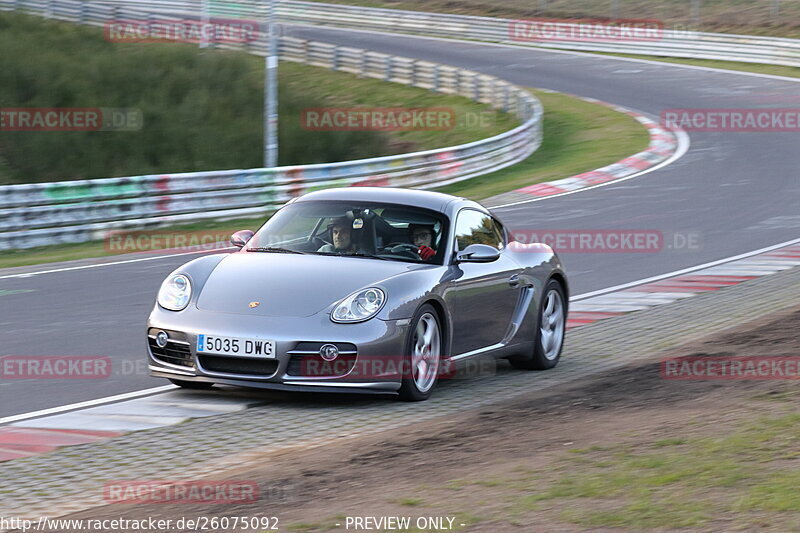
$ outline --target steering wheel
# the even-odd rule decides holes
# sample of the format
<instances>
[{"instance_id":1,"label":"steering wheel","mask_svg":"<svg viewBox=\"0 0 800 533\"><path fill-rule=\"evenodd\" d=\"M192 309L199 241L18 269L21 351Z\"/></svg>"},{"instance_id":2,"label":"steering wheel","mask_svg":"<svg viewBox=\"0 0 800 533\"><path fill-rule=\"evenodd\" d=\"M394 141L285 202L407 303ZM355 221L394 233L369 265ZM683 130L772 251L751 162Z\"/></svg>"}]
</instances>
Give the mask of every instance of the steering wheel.
<instances>
[{"instance_id":1,"label":"steering wheel","mask_svg":"<svg viewBox=\"0 0 800 533\"><path fill-rule=\"evenodd\" d=\"M417 251L418 249L417 245L406 243L395 242L387 244L383 247L383 251L393 254L407 257L415 259L421 259Z\"/></svg>"}]
</instances>

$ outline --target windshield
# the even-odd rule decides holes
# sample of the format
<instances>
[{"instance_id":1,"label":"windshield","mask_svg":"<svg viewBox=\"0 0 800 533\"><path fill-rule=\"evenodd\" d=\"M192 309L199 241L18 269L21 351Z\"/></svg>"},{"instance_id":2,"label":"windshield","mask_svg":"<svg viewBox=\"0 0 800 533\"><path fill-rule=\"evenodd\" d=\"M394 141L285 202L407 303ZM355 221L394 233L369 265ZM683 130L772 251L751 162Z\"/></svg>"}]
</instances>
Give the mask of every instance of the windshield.
<instances>
[{"instance_id":1,"label":"windshield","mask_svg":"<svg viewBox=\"0 0 800 533\"><path fill-rule=\"evenodd\" d=\"M409 207L404 205L330 201L305 201L291 204L283 208L270 218L246 245L245 252L294 252L323 255L341 255L432 264L443 264L444 242L447 220L441 213L425 209Z\"/></svg>"}]
</instances>

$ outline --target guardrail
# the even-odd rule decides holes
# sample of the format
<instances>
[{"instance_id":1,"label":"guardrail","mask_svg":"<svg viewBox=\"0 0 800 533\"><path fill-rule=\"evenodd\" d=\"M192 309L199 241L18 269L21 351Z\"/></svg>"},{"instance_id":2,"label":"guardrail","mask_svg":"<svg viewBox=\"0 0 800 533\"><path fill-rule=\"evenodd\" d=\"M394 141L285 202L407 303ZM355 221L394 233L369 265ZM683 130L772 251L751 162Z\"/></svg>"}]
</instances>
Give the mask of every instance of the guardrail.
<instances>
[{"instance_id":1,"label":"guardrail","mask_svg":"<svg viewBox=\"0 0 800 533\"><path fill-rule=\"evenodd\" d=\"M676 57L716 59L800 67L800 40L770 37L761 37L662 29L647 39L618 39L607 41L595 41L561 40L550 37L533 41L524 31L530 21L470 16L429 13L295 1L281 1L278 5L278 15L283 23L339 27L372 31L476 40L536 47ZM571 25L564 21L562 27L578 28L577 24Z\"/></svg>"},{"instance_id":2,"label":"guardrail","mask_svg":"<svg viewBox=\"0 0 800 533\"><path fill-rule=\"evenodd\" d=\"M277 16L282 23L290 24L323 26L393 33L484 41L536 47L660 56L712 59L794 66L800 66L800 40L783 38L709 33L686 30L662 29L655 38L600 41L559 40L554 38L531 40L524 33L515 35L515 31L524 28L524 20L419 12L292 0L277 0ZM242 0L234 2L219 0L208 0L214 14L224 16L263 17L265 0ZM199 12L203 0L116 0L127 5L146 6L152 10L179 12ZM570 27L567 21L563 21L562 27Z\"/></svg>"},{"instance_id":3,"label":"guardrail","mask_svg":"<svg viewBox=\"0 0 800 533\"><path fill-rule=\"evenodd\" d=\"M0 250L79 242L100 238L106 231L210 218L229 218L258 215L271 211L297 195L321 188L376 185L429 188L459 181L498 170L527 158L541 145L543 111L540 103L529 93L502 80L476 72L358 49L283 37L280 41L280 59L314 65L428 89L437 92L462 95L516 115L523 124L503 134L464 145L401 155L337 163L272 168L157 175L4 186L0 188ZM16 9L61 20L96 25L119 20L145 20L157 16L160 21L172 16L177 20L198 14L167 12L117 2L113 5L73 0L0 0L0 9ZM264 55L266 35L261 35L259 40L239 44L227 43L226 47L242 48L256 54Z\"/></svg>"}]
</instances>

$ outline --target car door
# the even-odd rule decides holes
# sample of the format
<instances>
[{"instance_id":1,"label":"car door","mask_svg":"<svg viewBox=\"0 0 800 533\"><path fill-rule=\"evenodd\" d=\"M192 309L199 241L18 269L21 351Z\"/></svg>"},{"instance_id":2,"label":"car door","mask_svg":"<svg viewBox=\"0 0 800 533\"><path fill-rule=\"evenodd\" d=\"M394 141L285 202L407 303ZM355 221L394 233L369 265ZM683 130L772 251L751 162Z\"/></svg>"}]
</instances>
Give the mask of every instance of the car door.
<instances>
[{"instance_id":1,"label":"car door","mask_svg":"<svg viewBox=\"0 0 800 533\"><path fill-rule=\"evenodd\" d=\"M452 355L459 355L491 346L500 342L507 330L520 295L520 289L514 278L521 272L521 267L505 251L506 243L503 229L490 215L474 209L466 208L458 213L455 228L455 250L462 250L470 244L487 244L501 251L499 259L488 263L461 263L454 265L455 277L451 285L454 291L453 330Z\"/></svg>"}]
</instances>

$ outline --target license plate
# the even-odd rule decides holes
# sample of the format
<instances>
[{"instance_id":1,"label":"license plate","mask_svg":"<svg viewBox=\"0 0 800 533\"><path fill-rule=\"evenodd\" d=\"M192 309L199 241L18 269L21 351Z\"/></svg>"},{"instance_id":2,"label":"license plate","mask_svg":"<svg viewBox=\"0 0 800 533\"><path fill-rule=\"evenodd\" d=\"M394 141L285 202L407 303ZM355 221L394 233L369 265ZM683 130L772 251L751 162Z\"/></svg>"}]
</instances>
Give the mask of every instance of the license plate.
<instances>
[{"instance_id":1,"label":"license plate","mask_svg":"<svg viewBox=\"0 0 800 533\"><path fill-rule=\"evenodd\" d=\"M197 340L197 353L211 353L225 355L248 357L252 357L275 358L275 341L270 340L258 339L234 338L200 334Z\"/></svg>"}]
</instances>

